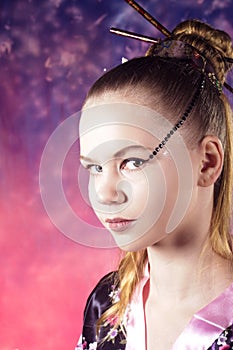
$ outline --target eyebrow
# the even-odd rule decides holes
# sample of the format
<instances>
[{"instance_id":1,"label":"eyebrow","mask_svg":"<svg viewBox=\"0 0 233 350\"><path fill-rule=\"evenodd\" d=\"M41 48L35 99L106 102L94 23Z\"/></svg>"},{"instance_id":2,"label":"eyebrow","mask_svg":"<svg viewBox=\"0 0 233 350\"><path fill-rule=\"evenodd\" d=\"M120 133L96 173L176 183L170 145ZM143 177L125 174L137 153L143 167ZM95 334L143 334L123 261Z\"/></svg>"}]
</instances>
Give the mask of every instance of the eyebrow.
<instances>
[{"instance_id":1,"label":"eyebrow","mask_svg":"<svg viewBox=\"0 0 233 350\"><path fill-rule=\"evenodd\" d=\"M149 152L152 151L148 148L143 147L145 146L137 145L130 145L132 146L128 146L118 151L111 156L114 157L120 157L125 155L128 151L132 151L141 150ZM83 160L87 162L95 162L95 161L88 157L86 157L82 155L80 155L80 160Z\"/></svg>"}]
</instances>

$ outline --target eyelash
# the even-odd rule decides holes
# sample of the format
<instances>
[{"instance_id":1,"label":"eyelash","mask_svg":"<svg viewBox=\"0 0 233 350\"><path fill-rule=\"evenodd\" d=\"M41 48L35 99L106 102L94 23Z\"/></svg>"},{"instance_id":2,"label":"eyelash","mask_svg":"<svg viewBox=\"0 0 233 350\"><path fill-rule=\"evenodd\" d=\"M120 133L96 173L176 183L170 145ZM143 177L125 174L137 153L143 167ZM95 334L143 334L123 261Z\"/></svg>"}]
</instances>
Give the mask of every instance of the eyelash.
<instances>
[{"instance_id":1,"label":"eyelash","mask_svg":"<svg viewBox=\"0 0 233 350\"><path fill-rule=\"evenodd\" d=\"M124 160L121 165L121 168L124 169L123 166L124 166L128 163L132 162L135 163L139 162L139 164L137 165L134 164L135 168L133 169L129 169L126 171L136 171L140 170L143 165L144 165L147 160L146 160L139 158L130 158L125 160Z\"/></svg>"},{"instance_id":2,"label":"eyelash","mask_svg":"<svg viewBox=\"0 0 233 350\"><path fill-rule=\"evenodd\" d=\"M120 166L120 169L124 170L126 167L127 163L133 162L135 164L132 166L136 167L133 169L128 169L125 171L132 172L139 171L144 164L149 160L147 158L147 160L139 158L128 158L123 161ZM90 174L94 176L96 176L102 173L103 169L101 165L91 164L86 166L86 169L89 170ZM96 173L94 173L90 170L95 169ZM137 166L136 163L139 163ZM98 167L98 171L97 169Z\"/></svg>"},{"instance_id":3,"label":"eyelash","mask_svg":"<svg viewBox=\"0 0 233 350\"><path fill-rule=\"evenodd\" d=\"M91 165L87 165L85 168L89 171L91 175L95 176L99 175L102 171L102 166L93 164L89 164ZM97 171L96 173L92 173L92 168L96 168L94 169L99 168L97 167L101 168L101 172Z\"/></svg>"}]
</instances>

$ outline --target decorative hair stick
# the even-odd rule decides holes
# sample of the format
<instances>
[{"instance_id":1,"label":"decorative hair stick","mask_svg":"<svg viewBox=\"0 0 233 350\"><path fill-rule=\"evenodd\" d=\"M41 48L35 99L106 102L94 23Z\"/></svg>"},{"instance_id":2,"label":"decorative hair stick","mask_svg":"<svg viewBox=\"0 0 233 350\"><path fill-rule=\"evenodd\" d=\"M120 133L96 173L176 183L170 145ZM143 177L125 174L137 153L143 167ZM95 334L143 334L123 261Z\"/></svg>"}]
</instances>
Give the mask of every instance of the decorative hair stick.
<instances>
[{"instance_id":1,"label":"decorative hair stick","mask_svg":"<svg viewBox=\"0 0 233 350\"><path fill-rule=\"evenodd\" d=\"M132 7L140 14L150 23L154 26L163 34L167 37L171 37L172 33L158 21L144 9L135 1L133 0L125 0L126 3ZM157 41L148 41L152 39L154 38L152 38L132 33L118 29L111 28L113 29L109 31L111 31L118 34L126 36L145 41L152 42L159 42ZM232 93L233 93L233 89L230 85L225 82L224 81L224 86ZM233 58L225 57L224 58L228 63L233 63ZM148 38L149 40L145 40L142 38Z\"/></svg>"},{"instance_id":2,"label":"decorative hair stick","mask_svg":"<svg viewBox=\"0 0 233 350\"><path fill-rule=\"evenodd\" d=\"M148 21L154 26L162 33L167 37L171 36L172 33L153 17L136 2L133 0L124 0L131 6L140 14Z\"/></svg>"},{"instance_id":3,"label":"decorative hair stick","mask_svg":"<svg viewBox=\"0 0 233 350\"><path fill-rule=\"evenodd\" d=\"M226 88L232 93L233 93L233 89L230 85L225 82L224 83L223 85L226 87L224 88Z\"/></svg>"},{"instance_id":4,"label":"decorative hair stick","mask_svg":"<svg viewBox=\"0 0 233 350\"><path fill-rule=\"evenodd\" d=\"M116 28L112 28L114 27L110 28L110 32L127 37L128 37L142 41L152 43L158 43L159 41L160 40L151 37L135 33L124 30L123 30Z\"/></svg>"}]
</instances>

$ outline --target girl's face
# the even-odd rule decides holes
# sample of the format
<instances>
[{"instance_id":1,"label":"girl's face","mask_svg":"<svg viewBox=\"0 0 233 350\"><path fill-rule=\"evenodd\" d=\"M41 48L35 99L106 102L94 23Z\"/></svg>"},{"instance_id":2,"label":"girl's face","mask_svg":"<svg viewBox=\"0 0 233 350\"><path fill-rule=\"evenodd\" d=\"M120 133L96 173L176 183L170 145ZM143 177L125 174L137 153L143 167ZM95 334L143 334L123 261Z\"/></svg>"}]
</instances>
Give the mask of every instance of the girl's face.
<instances>
[{"instance_id":1,"label":"girl's face","mask_svg":"<svg viewBox=\"0 0 233 350\"><path fill-rule=\"evenodd\" d=\"M173 126L168 120L152 110L144 106L131 104L116 97L111 96L105 105L101 97L93 102L87 102L81 116L80 127L80 157L82 165L90 172L89 183L89 197L93 208L100 221L112 234L118 246L126 250L138 250L152 245L160 241L172 233L182 230L185 225L185 218L195 200L196 183L193 168L195 164L195 157L187 148L180 134L176 132L154 158L150 160L149 156L167 134Z\"/></svg>"}]
</instances>

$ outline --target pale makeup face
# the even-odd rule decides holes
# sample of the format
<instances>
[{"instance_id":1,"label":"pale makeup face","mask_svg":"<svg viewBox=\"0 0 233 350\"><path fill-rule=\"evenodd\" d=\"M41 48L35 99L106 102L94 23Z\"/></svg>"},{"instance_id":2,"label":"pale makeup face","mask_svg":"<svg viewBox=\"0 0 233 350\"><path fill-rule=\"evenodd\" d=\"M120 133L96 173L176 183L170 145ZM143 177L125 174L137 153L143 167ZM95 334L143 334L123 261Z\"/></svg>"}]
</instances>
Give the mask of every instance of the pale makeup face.
<instances>
[{"instance_id":1,"label":"pale makeup face","mask_svg":"<svg viewBox=\"0 0 233 350\"><path fill-rule=\"evenodd\" d=\"M173 126L168 120L149 108L120 101L113 98L104 105L101 99L86 105L82 113L80 124L80 157L82 165L89 171L89 197L93 208L100 221L112 234L118 246L126 250L137 250L153 245L174 232L180 229L195 195L192 157L180 135L176 133L154 158L150 160L149 156Z\"/></svg>"}]
</instances>

